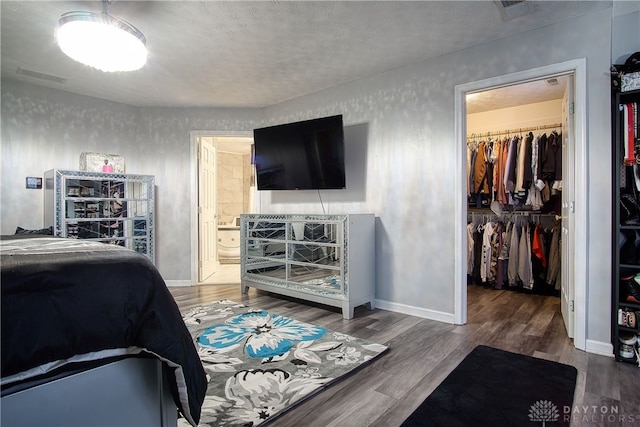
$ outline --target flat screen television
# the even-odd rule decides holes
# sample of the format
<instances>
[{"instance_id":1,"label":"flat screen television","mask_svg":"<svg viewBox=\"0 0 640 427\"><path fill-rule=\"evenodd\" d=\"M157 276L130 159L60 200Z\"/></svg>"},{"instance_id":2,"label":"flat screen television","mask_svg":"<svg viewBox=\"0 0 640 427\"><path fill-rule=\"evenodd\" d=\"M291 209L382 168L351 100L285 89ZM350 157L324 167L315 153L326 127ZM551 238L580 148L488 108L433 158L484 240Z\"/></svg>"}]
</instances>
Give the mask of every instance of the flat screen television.
<instances>
[{"instance_id":1,"label":"flat screen television","mask_svg":"<svg viewBox=\"0 0 640 427\"><path fill-rule=\"evenodd\" d=\"M328 117L254 129L254 162L256 170L258 190L302 190L345 189L344 135L342 115Z\"/></svg>"}]
</instances>

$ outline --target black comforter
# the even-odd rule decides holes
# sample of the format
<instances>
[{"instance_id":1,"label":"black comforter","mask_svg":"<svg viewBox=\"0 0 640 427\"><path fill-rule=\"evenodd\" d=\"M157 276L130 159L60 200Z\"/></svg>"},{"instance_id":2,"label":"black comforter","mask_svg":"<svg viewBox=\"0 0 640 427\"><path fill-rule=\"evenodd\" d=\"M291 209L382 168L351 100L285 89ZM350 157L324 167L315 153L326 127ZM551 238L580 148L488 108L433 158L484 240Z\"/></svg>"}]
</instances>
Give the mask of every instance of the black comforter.
<instances>
[{"instance_id":1,"label":"black comforter","mask_svg":"<svg viewBox=\"0 0 640 427\"><path fill-rule=\"evenodd\" d=\"M50 237L0 239L1 290L1 367L3 387L13 382L24 380L73 362L136 354L152 354L163 360L171 373L173 395L178 407L187 420L194 425L198 424L202 404L206 390L206 377L192 339L183 321L177 306L155 266L144 256L126 248L94 242Z\"/></svg>"}]
</instances>

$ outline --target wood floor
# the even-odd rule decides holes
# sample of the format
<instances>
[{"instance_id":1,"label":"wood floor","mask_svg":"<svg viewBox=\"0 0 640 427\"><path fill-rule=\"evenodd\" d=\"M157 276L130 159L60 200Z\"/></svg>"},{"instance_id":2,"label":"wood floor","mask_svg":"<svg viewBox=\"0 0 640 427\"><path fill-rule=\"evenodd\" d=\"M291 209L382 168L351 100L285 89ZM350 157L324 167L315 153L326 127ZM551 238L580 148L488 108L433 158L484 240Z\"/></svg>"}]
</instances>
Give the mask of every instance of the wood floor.
<instances>
[{"instance_id":1,"label":"wood floor","mask_svg":"<svg viewBox=\"0 0 640 427\"><path fill-rule=\"evenodd\" d=\"M364 426L387 427L399 426L476 345L481 344L572 365L579 369L571 426L640 426L640 368L632 364L617 362L611 357L590 354L575 349L566 334L557 297L529 295L506 290L485 289L476 285L468 286L468 324L458 326L382 310L371 311L358 306L353 320L344 320L338 309L315 305L253 289L246 295L241 294L239 285L203 285L196 287L170 287L181 311L204 303L226 298L323 326L330 329L391 346L389 351L369 365L279 417L271 425L281 427L320 426L351 427Z\"/></svg>"}]
</instances>

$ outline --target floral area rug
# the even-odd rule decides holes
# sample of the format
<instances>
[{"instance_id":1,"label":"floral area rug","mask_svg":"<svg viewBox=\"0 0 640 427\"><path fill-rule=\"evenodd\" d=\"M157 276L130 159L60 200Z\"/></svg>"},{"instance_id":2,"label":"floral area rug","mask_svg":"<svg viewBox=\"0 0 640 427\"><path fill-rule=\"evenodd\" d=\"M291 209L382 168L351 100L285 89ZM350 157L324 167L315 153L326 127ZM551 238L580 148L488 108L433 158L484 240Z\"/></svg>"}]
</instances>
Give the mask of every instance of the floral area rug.
<instances>
[{"instance_id":1,"label":"floral area rug","mask_svg":"<svg viewBox=\"0 0 640 427\"><path fill-rule=\"evenodd\" d=\"M224 300L184 312L183 318L195 341L208 379L208 387L199 426L257 426L271 420L286 410L386 351L388 347L314 325L266 311L247 307L229 300ZM189 422L179 417L177 425L187 427Z\"/></svg>"}]
</instances>

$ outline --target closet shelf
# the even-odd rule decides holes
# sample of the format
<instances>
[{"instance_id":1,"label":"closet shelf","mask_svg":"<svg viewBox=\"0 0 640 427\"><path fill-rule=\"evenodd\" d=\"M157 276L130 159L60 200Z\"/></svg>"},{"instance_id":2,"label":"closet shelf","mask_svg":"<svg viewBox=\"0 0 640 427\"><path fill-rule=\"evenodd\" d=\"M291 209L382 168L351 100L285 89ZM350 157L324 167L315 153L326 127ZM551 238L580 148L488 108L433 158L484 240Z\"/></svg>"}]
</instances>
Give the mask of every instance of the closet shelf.
<instances>
[{"instance_id":1,"label":"closet shelf","mask_svg":"<svg viewBox=\"0 0 640 427\"><path fill-rule=\"evenodd\" d=\"M622 308L630 308L640 310L640 304L628 302L624 301L625 302L621 302L617 305Z\"/></svg>"},{"instance_id":2,"label":"closet shelf","mask_svg":"<svg viewBox=\"0 0 640 427\"><path fill-rule=\"evenodd\" d=\"M618 329L621 331L629 332L633 333L637 333L639 329L627 327L619 325L618 324Z\"/></svg>"},{"instance_id":3,"label":"closet shelf","mask_svg":"<svg viewBox=\"0 0 640 427\"><path fill-rule=\"evenodd\" d=\"M618 228L621 230L640 230L640 225L622 225Z\"/></svg>"},{"instance_id":4,"label":"closet shelf","mask_svg":"<svg viewBox=\"0 0 640 427\"><path fill-rule=\"evenodd\" d=\"M551 129L562 129L562 123L556 123L554 124L542 125L538 126L505 130L494 132L488 132L477 134L473 133L473 134L467 136L467 139L484 138L489 138L495 136L511 135L524 133L542 130Z\"/></svg>"},{"instance_id":5,"label":"closet shelf","mask_svg":"<svg viewBox=\"0 0 640 427\"><path fill-rule=\"evenodd\" d=\"M619 264L619 268L624 269L622 268L631 269L636 269L640 270L640 264Z\"/></svg>"}]
</instances>

